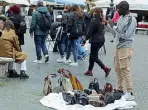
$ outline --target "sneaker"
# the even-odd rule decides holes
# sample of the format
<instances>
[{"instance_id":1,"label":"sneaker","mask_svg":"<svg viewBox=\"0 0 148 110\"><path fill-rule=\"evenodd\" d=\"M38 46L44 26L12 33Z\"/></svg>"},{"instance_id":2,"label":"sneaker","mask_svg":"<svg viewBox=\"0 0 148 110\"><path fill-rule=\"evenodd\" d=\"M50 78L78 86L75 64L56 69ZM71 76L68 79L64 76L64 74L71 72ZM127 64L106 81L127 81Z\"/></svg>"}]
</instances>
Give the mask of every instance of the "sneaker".
<instances>
[{"instance_id":1,"label":"sneaker","mask_svg":"<svg viewBox=\"0 0 148 110\"><path fill-rule=\"evenodd\" d=\"M68 65L69 64L69 60L66 60L65 59L64 64Z\"/></svg>"},{"instance_id":2,"label":"sneaker","mask_svg":"<svg viewBox=\"0 0 148 110\"><path fill-rule=\"evenodd\" d=\"M71 63L72 62L70 58L68 61L68 63Z\"/></svg>"},{"instance_id":3,"label":"sneaker","mask_svg":"<svg viewBox=\"0 0 148 110\"><path fill-rule=\"evenodd\" d=\"M8 74L10 74L6 77L11 78L16 78L20 77L19 73L18 75L16 71L17 70L8 70Z\"/></svg>"},{"instance_id":4,"label":"sneaker","mask_svg":"<svg viewBox=\"0 0 148 110\"><path fill-rule=\"evenodd\" d=\"M131 101L135 99L134 95L132 94L134 93L129 92L124 95L123 96L126 100L127 101Z\"/></svg>"},{"instance_id":5,"label":"sneaker","mask_svg":"<svg viewBox=\"0 0 148 110\"><path fill-rule=\"evenodd\" d=\"M78 62L72 62L74 63L70 63L70 66L78 66Z\"/></svg>"},{"instance_id":6,"label":"sneaker","mask_svg":"<svg viewBox=\"0 0 148 110\"><path fill-rule=\"evenodd\" d=\"M49 55L45 55L45 62L46 64L49 60Z\"/></svg>"},{"instance_id":7,"label":"sneaker","mask_svg":"<svg viewBox=\"0 0 148 110\"><path fill-rule=\"evenodd\" d=\"M57 63L61 63L66 61L66 60L65 56L64 58L61 58L57 59Z\"/></svg>"},{"instance_id":8,"label":"sneaker","mask_svg":"<svg viewBox=\"0 0 148 110\"><path fill-rule=\"evenodd\" d=\"M93 76L93 75L92 71L88 70L88 71L84 73L84 75L89 76Z\"/></svg>"},{"instance_id":9,"label":"sneaker","mask_svg":"<svg viewBox=\"0 0 148 110\"><path fill-rule=\"evenodd\" d=\"M25 71L20 71L20 79L28 79L29 77L26 73Z\"/></svg>"},{"instance_id":10,"label":"sneaker","mask_svg":"<svg viewBox=\"0 0 148 110\"><path fill-rule=\"evenodd\" d=\"M43 63L42 60L36 60L32 62L36 63L40 64Z\"/></svg>"}]
</instances>

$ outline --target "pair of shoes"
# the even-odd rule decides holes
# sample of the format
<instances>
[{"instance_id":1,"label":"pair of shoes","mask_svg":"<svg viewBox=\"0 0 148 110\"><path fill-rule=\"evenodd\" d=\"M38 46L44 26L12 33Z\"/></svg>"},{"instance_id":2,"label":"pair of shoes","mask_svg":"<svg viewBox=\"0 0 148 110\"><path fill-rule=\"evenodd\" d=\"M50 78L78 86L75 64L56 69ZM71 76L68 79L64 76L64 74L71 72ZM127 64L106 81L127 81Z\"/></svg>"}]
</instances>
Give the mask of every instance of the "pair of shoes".
<instances>
[{"instance_id":1,"label":"pair of shoes","mask_svg":"<svg viewBox=\"0 0 148 110\"><path fill-rule=\"evenodd\" d=\"M71 65L69 66L78 66L78 62L73 62L69 64Z\"/></svg>"},{"instance_id":2,"label":"pair of shoes","mask_svg":"<svg viewBox=\"0 0 148 110\"><path fill-rule=\"evenodd\" d=\"M24 70L21 70L20 73L20 79L28 79L29 77Z\"/></svg>"},{"instance_id":3,"label":"pair of shoes","mask_svg":"<svg viewBox=\"0 0 148 110\"><path fill-rule=\"evenodd\" d=\"M70 59L67 60L66 61L65 59L64 64L68 65L72 62L71 61Z\"/></svg>"},{"instance_id":4,"label":"pair of shoes","mask_svg":"<svg viewBox=\"0 0 148 110\"><path fill-rule=\"evenodd\" d=\"M66 58L65 57L57 59L57 63L62 63L66 61Z\"/></svg>"},{"instance_id":5,"label":"pair of shoes","mask_svg":"<svg viewBox=\"0 0 148 110\"><path fill-rule=\"evenodd\" d=\"M93 76L93 74L91 70L89 70L83 74L86 76Z\"/></svg>"},{"instance_id":6,"label":"pair of shoes","mask_svg":"<svg viewBox=\"0 0 148 110\"><path fill-rule=\"evenodd\" d=\"M6 77L11 78L16 78L20 77L19 73L18 75L16 71L17 70L8 70L8 74L10 74Z\"/></svg>"},{"instance_id":7,"label":"pair of shoes","mask_svg":"<svg viewBox=\"0 0 148 110\"><path fill-rule=\"evenodd\" d=\"M132 92L129 92L124 95L123 96L126 100L127 101L131 101L135 99L135 98Z\"/></svg>"},{"instance_id":8,"label":"pair of shoes","mask_svg":"<svg viewBox=\"0 0 148 110\"><path fill-rule=\"evenodd\" d=\"M43 59L32 61L35 63L41 64L44 63L42 60ZM47 63L49 60L49 55L45 55L45 63Z\"/></svg>"}]
</instances>

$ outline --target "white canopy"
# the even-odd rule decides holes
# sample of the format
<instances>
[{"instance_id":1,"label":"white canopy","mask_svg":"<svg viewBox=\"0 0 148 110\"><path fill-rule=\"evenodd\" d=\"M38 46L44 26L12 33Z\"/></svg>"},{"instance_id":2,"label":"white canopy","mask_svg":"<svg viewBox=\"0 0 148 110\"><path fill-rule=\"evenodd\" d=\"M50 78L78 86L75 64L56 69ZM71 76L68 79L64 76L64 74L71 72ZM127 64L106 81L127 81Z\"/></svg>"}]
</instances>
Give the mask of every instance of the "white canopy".
<instances>
[{"instance_id":1,"label":"white canopy","mask_svg":"<svg viewBox=\"0 0 148 110\"><path fill-rule=\"evenodd\" d=\"M0 0L0 1L4 1L11 4L14 4L27 5L28 7L29 3L27 0Z\"/></svg>"},{"instance_id":2,"label":"white canopy","mask_svg":"<svg viewBox=\"0 0 148 110\"><path fill-rule=\"evenodd\" d=\"M148 0L126 0L130 5L130 10L148 10ZM111 1L109 0L99 0L93 3L100 7L110 7L110 5ZM116 5L120 2L124 0L114 0L114 4Z\"/></svg>"}]
</instances>

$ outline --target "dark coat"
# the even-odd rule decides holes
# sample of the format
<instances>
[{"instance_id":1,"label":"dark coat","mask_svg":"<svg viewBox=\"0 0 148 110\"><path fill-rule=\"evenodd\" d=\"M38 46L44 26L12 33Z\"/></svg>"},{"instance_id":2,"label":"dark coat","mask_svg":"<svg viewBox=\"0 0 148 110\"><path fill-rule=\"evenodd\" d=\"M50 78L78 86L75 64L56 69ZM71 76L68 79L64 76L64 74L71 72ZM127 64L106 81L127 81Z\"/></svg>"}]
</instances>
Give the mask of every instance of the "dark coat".
<instances>
[{"instance_id":1,"label":"dark coat","mask_svg":"<svg viewBox=\"0 0 148 110\"><path fill-rule=\"evenodd\" d=\"M105 42L104 33L105 33L104 30L104 26L101 22L101 18L100 15L97 15L93 18L92 18L88 31L86 36L86 40L90 40L90 43L96 43Z\"/></svg>"},{"instance_id":2,"label":"dark coat","mask_svg":"<svg viewBox=\"0 0 148 110\"><path fill-rule=\"evenodd\" d=\"M67 28L67 33L70 33L70 37L68 37L72 40L76 39L81 36L84 35L85 35L86 26L84 20L83 16L82 18L78 17L79 16L75 13L77 12L71 12L68 19ZM80 36L80 34L78 35L76 31L77 30L81 30L81 28L83 32L82 32ZM77 21L77 25L79 25L77 28L76 23Z\"/></svg>"},{"instance_id":3,"label":"dark coat","mask_svg":"<svg viewBox=\"0 0 148 110\"><path fill-rule=\"evenodd\" d=\"M18 14L13 14L8 18L14 23L16 35L18 36L19 41L19 45L24 45L24 34L22 34L18 33L18 31L20 27L22 16Z\"/></svg>"}]
</instances>

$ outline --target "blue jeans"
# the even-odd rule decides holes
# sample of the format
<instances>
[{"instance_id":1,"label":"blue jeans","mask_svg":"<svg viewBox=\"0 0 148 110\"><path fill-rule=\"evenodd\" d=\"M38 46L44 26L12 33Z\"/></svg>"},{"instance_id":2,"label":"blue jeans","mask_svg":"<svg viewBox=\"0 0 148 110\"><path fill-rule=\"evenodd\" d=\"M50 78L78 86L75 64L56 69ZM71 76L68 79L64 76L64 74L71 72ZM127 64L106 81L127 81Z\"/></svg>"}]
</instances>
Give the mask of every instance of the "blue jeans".
<instances>
[{"instance_id":1,"label":"blue jeans","mask_svg":"<svg viewBox=\"0 0 148 110\"><path fill-rule=\"evenodd\" d=\"M78 59L81 59L79 60L84 59L82 58L88 55L88 54L82 45L83 41L82 37L79 37L77 40L77 45L76 43L77 49L77 55Z\"/></svg>"},{"instance_id":2,"label":"blue jeans","mask_svg":"<svg viewBox=\"0 0 148 110\"><path fill-rule=\"evenodd\" d=\"M68 37L67 34L63 33L65 34L62 34L61 41L58 41L58 46L59 52L62 58L63 56L64 58L64 53L66 48L67 48Z\"/></svg>"},{"instance_id":3,"label":"blue jeans","mask_svg":"<svg viewBox=\"0 0 148 110\"><path fill-rule=\"evenodd\" d=\"M45 35L35 35L34 38L35 46L36 50L37 60L41 60L42 58L41 51L42 49L43 54L45 55L43 56L48 55L48 52L45 42L47 36Z\"/></svg>"},{"instance_id":4,"label":"blue jeans","mask_svg":"<svg viewBox=\"0 0 148 110\"><path fill-rule=\"evenodd\" d=\"M77 62L77 49L76 44L77 40L69 40L68 42L67 51L67 55L66 59L68 60L69 59L71 55L71 51L72 51L74 59L74 62Z\"/></svg>"}]
</instances>

